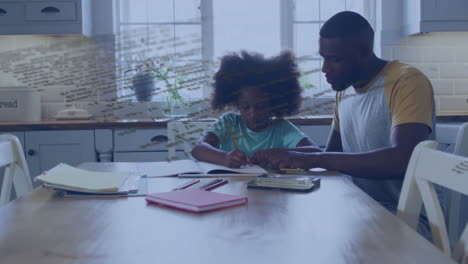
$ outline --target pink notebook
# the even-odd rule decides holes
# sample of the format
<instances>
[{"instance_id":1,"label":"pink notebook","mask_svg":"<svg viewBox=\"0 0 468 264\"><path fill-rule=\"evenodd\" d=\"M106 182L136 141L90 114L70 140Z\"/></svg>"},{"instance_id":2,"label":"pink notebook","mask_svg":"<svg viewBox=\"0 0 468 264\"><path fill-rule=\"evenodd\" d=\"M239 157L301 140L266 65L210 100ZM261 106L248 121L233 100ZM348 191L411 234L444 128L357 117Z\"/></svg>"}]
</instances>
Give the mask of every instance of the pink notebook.
<instances>
[{"instance_id":1,"label":"pink notebook","mask_svg":"<svg viewBox=\"0 0 468 264\"><path fill-rule=\"evenodd\" d=\"M167 206L176 208L192 212L202 212L214 210L240 205L247 203L247 197L243 196L224 194L208 191L197 189L185 189L170 192L156 193L146 195L147 202L149 202Z\"/></svg>"}]
</instances>

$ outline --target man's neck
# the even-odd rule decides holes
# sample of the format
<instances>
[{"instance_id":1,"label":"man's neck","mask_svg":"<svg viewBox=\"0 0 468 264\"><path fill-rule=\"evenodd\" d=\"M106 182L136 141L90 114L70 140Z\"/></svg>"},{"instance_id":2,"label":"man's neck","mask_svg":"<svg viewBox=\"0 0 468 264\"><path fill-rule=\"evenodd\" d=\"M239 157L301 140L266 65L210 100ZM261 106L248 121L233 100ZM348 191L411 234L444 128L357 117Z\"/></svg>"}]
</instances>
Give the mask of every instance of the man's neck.
<instances>
[{"instance_id":1,"label":"man's neck","mask_svg":"<svg viewBox=\"0 0 468 264\"><path fill-rule=\"evenodd\" d=\"M388 61L380 59L374 55L373 55L369 62L363 68L362 66L360 80L354 83L353 87L358 89L364 87L384 68Z\"/></svg>"}]
</instances>

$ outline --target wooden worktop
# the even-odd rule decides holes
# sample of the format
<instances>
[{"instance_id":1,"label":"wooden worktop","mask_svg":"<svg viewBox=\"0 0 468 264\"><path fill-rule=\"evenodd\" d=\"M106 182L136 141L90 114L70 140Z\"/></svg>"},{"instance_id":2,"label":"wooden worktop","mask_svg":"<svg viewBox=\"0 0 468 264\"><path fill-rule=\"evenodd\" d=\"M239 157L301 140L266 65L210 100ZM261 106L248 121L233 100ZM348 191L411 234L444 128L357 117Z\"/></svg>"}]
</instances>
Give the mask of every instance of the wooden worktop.
<instances>
[{"instance_id":1,"label":"wooden worktop","mask_svg":"<svg viewBox=\"0 0 468 264\"><path fill-rule=\"evenodd\" d=\"M166 127L167 123L170 119L111 119L95 118L97 119L77 120L47 120L32 122L0 122L0 131L18 131L51 130L73 130L94 129L145 128ZM332 121L332 115L316 115L314 116L306 116L287 118L296 125L330 125ZM468 116L464 115L458 116L437 116L437 122L468 122Z\"/></svg>"},{"instance_id":2,"label":"wooden worktop","mask_svg":"<svg viewBox=\"0 0 468 264\"><path fill-rule=\"evenodd\" d=\"M77 120L45 120L33 122L0 122L0 131L19 131L26 130L30 131L39 130L71 130L94 129L107 129L130 128L145 128L166 127L167 123L170 119L111 119L95 118L97 119ZM289 118L290 121L297 125L329 125L332 121L332 116L328 115L318 115L316 116L309 116Z\"/></svg>"}]
</instances>

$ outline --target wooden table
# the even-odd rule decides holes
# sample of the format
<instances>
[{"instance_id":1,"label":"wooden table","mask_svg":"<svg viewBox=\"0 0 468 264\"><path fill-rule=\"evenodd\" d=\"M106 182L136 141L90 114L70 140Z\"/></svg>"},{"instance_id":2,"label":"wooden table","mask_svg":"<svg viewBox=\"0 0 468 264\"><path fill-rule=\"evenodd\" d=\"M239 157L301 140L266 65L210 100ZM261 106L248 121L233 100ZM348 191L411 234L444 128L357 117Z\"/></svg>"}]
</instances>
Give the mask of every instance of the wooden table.
<instances>
[{"instance_id":1,"label":"wooden table","mask_svg":"<svg viewBox=\"0 0 468 264\"><path fill-rule=\"evenodd\" d=\"M0 263L48 263L159 263L163 264L174 263L326 263L452 263L449 258L352 184L346 177L334 172L322 177L321 188L307 194L276 191L246 189L246 178L231 179L229 184L216 189L217 192L247 195L249 200L247 205L201 214L197 214L146 204L143 197L104 199L76 199L56 197L51 191L40 188L0 209ZM88 163L80 167L104 171L124 170L133 171L145 171L145 163ZM171 178L149 179L149 190L153 192L166 191L188 179Z\"/></svg>"}]
</instances>

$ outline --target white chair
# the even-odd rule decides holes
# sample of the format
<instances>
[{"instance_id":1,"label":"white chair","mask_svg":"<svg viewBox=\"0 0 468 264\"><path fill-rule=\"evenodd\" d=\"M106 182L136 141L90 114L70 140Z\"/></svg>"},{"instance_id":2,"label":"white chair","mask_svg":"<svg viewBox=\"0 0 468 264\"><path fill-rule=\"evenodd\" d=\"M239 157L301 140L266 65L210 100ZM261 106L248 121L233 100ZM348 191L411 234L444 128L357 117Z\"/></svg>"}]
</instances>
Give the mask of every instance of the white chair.
<instances>
[{"instance_id":1,"label":"white chair","mask_svg":"<svg viewBox=\"0 0 468 264\"><path fill-rule=\"evenodd\" d=\"M468 194L468 158L447 153L437 150L437 142L433 141L424 141L417 145L412 154L405 177L398 206L397 215L412 228L416 230L423 203L427 214L431 229L433 243L445 253L450 256L451 252L444 216L433 184L436 184L460 193ZM456 260L462 263L468 263L467 247L468 237L466 226L464 233L454 251L452 257Z\"/></svg>"},{"instance_id":2,"label":"white chair","mask_svg":"<svg viewBox=\"0 0 468 264\"><path fill-rule=\"evenodd\" d=\"M198 141L205 131L212 127L216 120L214 119L205 119L207 120L187 121L169 121L167 126L168 130L167 137L168 135L168 160L173 160L177 159L179 155L177 155L176 150L181 144L183 147L183 159L189 158L192 159L191 151L193 147Z\"/></svg>"},{"instance_id":3,"label":"white chair","mask_svg":"<svg viewBox=\"0 0 468 264\"><path fill-rule=\"evenodd\" d=\"M19 197L31 191L32 191L32 184L27 163L26 164L24 153L19 140L16 136L8 134L0 135L0 167L5 167L5 171L0 196L0 207L9 202L11 198L11 190L13 186L15 189L16 196Z\"/></svg>"},{"instance_id":4,"label":"white chair","mask_svg":"<svg viewBox=\"0 0 468 264\"><path fill-rule=\"evenodd\" d=\"M437 140L439 144L438 149L458 155L468 157L468 123L461 124L457 132L454 128L458 126L447 124L437 124ZM448 223L448 229L449 239L452 245L460 236L461 225L460 220L465 221L467 219L461 219L460 212L463 210L467 210L468 208L461 208L462 196L460 193L455 192L451 192L446 196L449 198L446 205L447 207L447 215L446 219Z\"/></svg>"}]
</instances>

